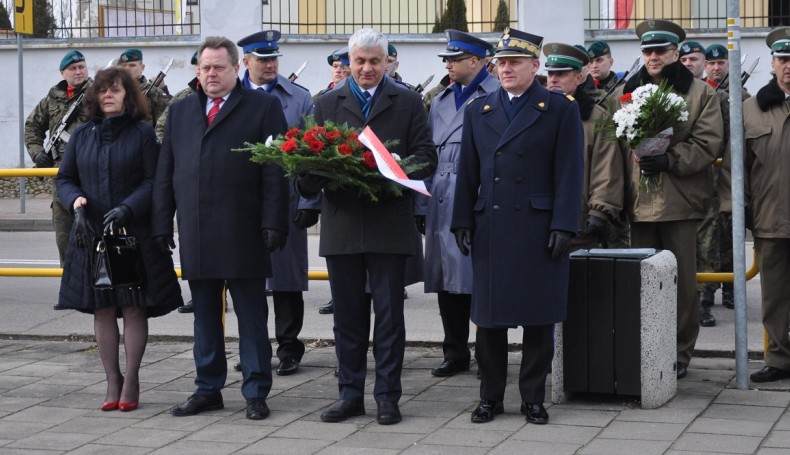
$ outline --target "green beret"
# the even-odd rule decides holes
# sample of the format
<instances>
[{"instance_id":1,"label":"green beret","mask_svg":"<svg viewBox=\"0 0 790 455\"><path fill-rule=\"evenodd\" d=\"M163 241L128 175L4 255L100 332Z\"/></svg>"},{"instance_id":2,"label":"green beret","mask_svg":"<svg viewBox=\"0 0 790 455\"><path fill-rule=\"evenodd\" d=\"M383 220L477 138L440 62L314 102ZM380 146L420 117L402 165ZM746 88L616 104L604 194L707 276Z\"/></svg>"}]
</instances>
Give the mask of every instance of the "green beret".
<instances>
[{"instance_id":1,"label":"green beret","mask_svg":"<svg viewBox=\"0 0 790 455\"><path fill-rule=\"evenodd\" d=\"M193 66L198 64L198 51L196 50L193 54L190 61L191 65L193 65Z\"/></svg>"},{"instance_id":2,"label":"green beret","mask_svg":"<svg viewBox=\"0 0 790 455\"><path fill-rule=\"evenodd\" d=\"M587 50L588 55L592 58L595 58L611 54L611 49L607 42L603 41L594 41Z\"/></svg>"},{"instance_id":3,"label":"green beret","mask_svg":"<svg viewBox=\"0 0 790 455\"><path fill-rule=\"evenodd\" d=\"M62 59L59 67L60 71L64 70L71 64L79 62L84 62L85 58L83 54L76 50L72 50L67 53Z\"/></svg>"},{"instance_id":4,"label":"green beret","mask_svg":"<svg viewBox=\"0 0 790 455\"><path fill-rule=\"evenodd\" d=\"M641 48L644 49L658 47L667 47L671 45L676 45L685 40L685 32L683 28L671 21L659 19L649 19L638 24L635 29L636 35L641 39Z\"/></svg>"},{"instance_id":5,"label":"green beret","mask_svg":"<svg viewBox=\"0 0 790 455\"><path fill-rule=\"evenodd\" d=\"M398 52L394 45L390 44L388 44L388 55L397 59L398 53Z\"/></svg>"},{"instance_id":6,"label":"green beret","mask_svg":"<svg viewBox=\"0 0 790 455\"><path fill-rule=\"evenodd\" d=\"M699 43L695 41L685 41L679 48L679 57L683 57L690 54L695 53L705 53L705 47Z\"/></svg>"},{"instance_id":7,"label":"green beret","mask_svg":"<svg viewBox=\"0 0 790 455\"><path fill-rule=\"evenodd\" d=\"M770 48L773 56L782 57L786 57L790 56L790 27L781 27L770 32L767 36L766 43Z\"/></svg>"},{"instance_id":8,"label":"green beret","mask_svg":"<svg viewBox=\"0 0 790 455\"><path fill-rule=\"evenodd\" d=\"M728 49L724 46L720 44L713 44L706 49L705 54L706 60L728 60Z\"/></svg>"},{"instance_id":9,"label":"green beret","mask_svg":"<svg viewBox=\"0 0 790 455\"><path fill-rule=\"evenodd\" d=\"M143 61L143 55L141 50L131 48L124 51L118 59L119 63L123 63L139 61Z\"/></svg>"}]
</instances>

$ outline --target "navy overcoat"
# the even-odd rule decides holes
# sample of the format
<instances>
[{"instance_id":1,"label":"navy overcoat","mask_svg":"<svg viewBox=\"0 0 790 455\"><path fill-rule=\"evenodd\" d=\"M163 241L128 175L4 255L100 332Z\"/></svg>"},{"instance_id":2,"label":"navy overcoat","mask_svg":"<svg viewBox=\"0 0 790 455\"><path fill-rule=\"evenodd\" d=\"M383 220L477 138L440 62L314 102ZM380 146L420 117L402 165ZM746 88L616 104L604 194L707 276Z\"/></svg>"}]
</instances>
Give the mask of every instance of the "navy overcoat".
<instances>
[{"instance_id":1,"label":"navy overcoat","mask_svg":"<svg viewBox=\"0 0 790 455\"><path fill-rule=\"evenodd\" d=\"M286 123L281 104L274 96L258 91L244 88L237 82L212 124L206 125L206 96L202 89L170 106L158 164L154 180L152 215L153 236L173 235L173 217L178 206L177 216L182 276L184 280L258 278L271 276L271 263L260 229L267 228L288 232L288 185L281 168L273 165L261 165L251 162L249 153L236 151L247 143L263 142L268 138L286 132Z\"/></svg>"},{"instance_id":2,"label":"navy overcoat","mask_svg":"<svg viewBox=\"0 0 790 455\"><path fill-rule=\"evenodd\" d=\"M465 115L451 229L468 228L473 230L472 256L473 278L472 321L479 326L489 328L552 324L565 320L568 287L569 257L553 259L548 247L550 231L557 230L575 234L578 225L583 179L583 129L577 102L563 94L547 90L535 82L526 93L525 105L512 120L508 119L499 89L468 104Z\"/></svg>"}]
</instances>

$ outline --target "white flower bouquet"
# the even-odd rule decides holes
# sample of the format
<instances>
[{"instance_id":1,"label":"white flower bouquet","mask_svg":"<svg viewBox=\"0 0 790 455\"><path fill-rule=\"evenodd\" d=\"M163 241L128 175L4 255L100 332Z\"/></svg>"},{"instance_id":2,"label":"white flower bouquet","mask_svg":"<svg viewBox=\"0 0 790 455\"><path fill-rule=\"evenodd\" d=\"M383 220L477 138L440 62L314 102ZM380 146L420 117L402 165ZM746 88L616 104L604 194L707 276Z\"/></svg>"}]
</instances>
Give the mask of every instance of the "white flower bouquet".
<instances>
[{"instance_id":1,"label":"white flower bouquet","mask_svg":"<svg viewBox=\"0 0 790 455\"><path fill-rule=\"evenodd\" d=\"M634 160L638 163L641 157L660 155L667 152L674 132L682 123L688 120L687 104L683 98L672 92L663 80L659 85L649 84L641 86L632 92L624 94L620 99L622 107L614 113L612 119L615 125L615 136L628 142L634 154ZM659 175L646 177L641 176L639 188L645 188L648 193L652 189L659 189Z\"/></svg>"}]
</instances>

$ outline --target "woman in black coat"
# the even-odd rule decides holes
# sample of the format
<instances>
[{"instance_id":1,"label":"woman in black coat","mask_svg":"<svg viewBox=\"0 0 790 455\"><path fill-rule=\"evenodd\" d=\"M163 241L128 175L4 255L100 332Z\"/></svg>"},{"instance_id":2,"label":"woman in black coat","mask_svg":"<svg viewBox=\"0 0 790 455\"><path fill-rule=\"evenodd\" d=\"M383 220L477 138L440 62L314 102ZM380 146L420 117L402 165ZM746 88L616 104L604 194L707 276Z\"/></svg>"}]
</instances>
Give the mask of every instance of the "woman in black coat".
<instances>
[{"instance_id":1,"label":"woman in black coat","mask_svg":"<svg viewBox=\"0 0 790 455\"><path fill-rule=\"evenodd\" d=\"M72 208L75 218L74 226L70 235L57 309L72 309L93 314L95 335L107 382L107 396L100 409L130 411L137 408L139 401L139 369L147 341L148 331L147 318L165 315L183 303L171 257L159 251L150 239L150 214L152 182L159 151L155 133L151 126L141 121L146 117L147 105L136 82L123 68L113 67L97 72L93 85L87 93L85 102L93 120L77 128L69 141L56 178L57 191L65 206ZM91 268L94 243L110 223L117 227L122 226L139 240L145 271L145 278L142 286L107 289L93 289ZM123 317L126 373L122 375L119 363L119 317Z\"/></svg>"}]
</instances>

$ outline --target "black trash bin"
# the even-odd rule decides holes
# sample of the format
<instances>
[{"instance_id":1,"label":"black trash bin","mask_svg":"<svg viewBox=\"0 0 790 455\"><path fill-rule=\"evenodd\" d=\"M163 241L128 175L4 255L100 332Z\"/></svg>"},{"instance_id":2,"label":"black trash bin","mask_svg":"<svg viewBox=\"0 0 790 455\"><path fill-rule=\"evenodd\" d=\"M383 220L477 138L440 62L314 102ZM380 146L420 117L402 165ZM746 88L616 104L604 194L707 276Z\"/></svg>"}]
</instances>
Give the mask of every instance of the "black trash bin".
<instances>
[{"instance_id":1,"label":"black trash bin","mask_svg":"<svg viewBox=\"0 0 790 455\"><path fill-rule=\"evenodd\" d=\"M656 254L656 249L603 249L581 250L571 253L567 320L563 323L563 352L564 392L581 392L639 396L641 389L640 367L641 363L640 320L641 261Z\"/></svg>"}]
</instances>

